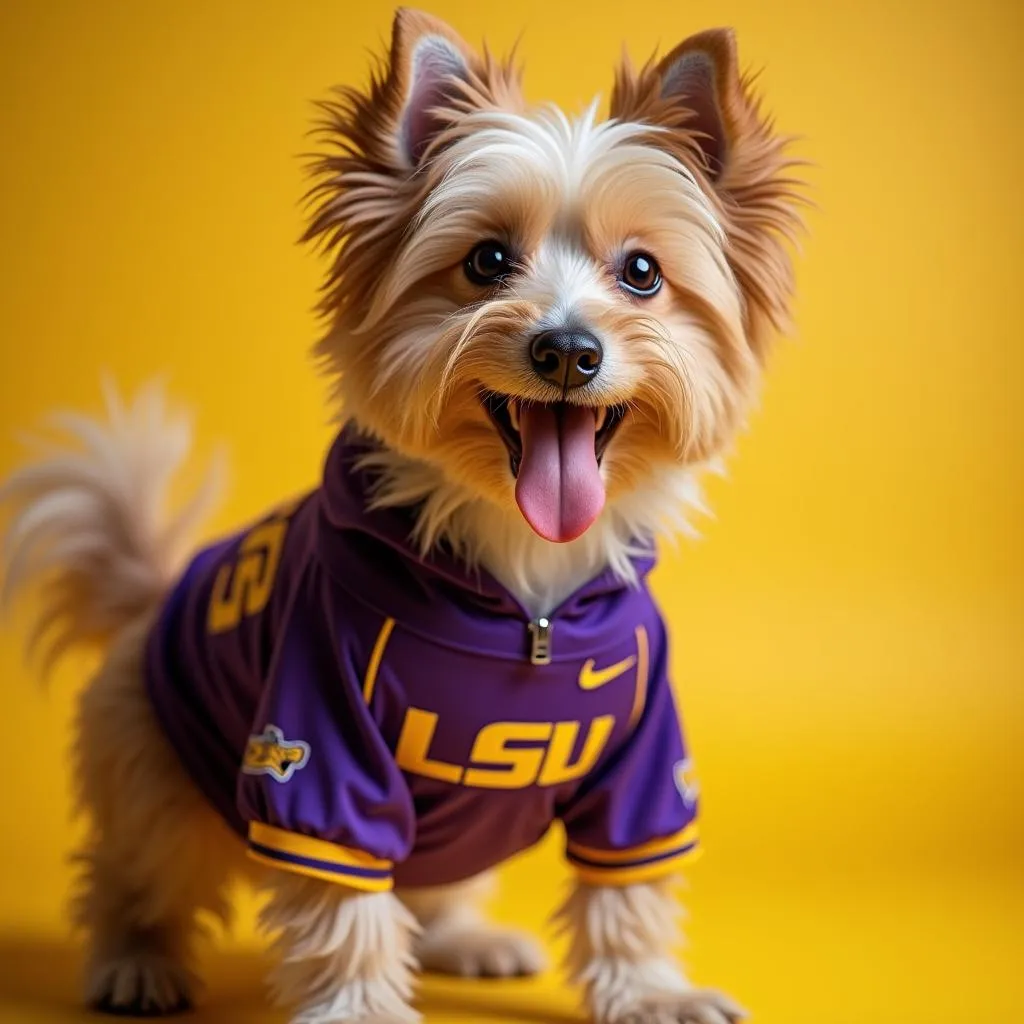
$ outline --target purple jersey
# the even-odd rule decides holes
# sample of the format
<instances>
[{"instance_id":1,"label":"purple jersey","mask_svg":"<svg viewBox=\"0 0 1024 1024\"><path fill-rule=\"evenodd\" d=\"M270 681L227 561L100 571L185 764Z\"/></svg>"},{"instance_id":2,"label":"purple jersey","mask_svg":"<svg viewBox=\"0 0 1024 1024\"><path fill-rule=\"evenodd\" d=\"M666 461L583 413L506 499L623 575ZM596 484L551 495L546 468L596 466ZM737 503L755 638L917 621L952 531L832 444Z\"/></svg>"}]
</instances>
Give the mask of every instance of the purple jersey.
<instances>
[{"instance_id":1,"label":"purple jersey","mask_svg":"<svg viewBox=\"0 0 1024 1024\"><path fill-rule=\"evenodd\" d=\"M172 592L148 642L148 688L159 719L193 779L230 824L248 838L250 855L262 862L368 890L453 883L484 871L537 842L557 819L565 823L567 857L583 879L596 884L627 884L668 874L696 845L696 797L670 684L665 629L646 586L629 587L607 572L578 590L547 619L532 621L512 595L484 571L469 571L442 549L422 559L409 540L413 520L408 510L366 510L372 479L356 465L367 444L346 430L331 450L320 489L198 554ZM649 557L635 562L642 581L654 563Z\"/></svg>"}]
</instances>

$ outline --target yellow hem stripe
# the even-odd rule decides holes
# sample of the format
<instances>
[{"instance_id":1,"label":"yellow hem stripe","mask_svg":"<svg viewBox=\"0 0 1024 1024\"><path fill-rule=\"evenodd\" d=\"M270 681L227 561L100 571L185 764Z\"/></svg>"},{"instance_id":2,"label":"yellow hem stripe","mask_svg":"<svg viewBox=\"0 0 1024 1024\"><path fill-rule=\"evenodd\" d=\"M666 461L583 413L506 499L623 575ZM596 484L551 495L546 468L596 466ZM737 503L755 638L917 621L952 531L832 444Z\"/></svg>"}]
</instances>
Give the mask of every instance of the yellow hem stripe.
<instances>
[{"instance_id":1,"label":"yellow hem stripe","mask_svg":"<svg viewBox=\"0 0 1024 1024\"><path fill-rule=\"evenodd\" d=\"M684 862L693 862L702 854L701 846L695 846L677 856L635 867L595 867L571 864L578 879L586 884L604 886L623 886L648 882L675 873Z\"/></svg>"},{"instance_id":2,"label":"yellow hem stripe","mask_svg":"<svg viewBox=\"0 0 1024 1024\"><path fill-rule=\"evenodd\" d=\"M372 652L363 685L364 703L369 704L373 696L377 676L384 652L396 621L389 617L383 623L376 639Z\"/></svg>"},{"instance_id":3,"label":"yellow hem stripe","mask_svg":"<svg viewBox=\"0 0 1024 1024\"><path fill-rule=\"evenodd\" d=\"M636 627L635 634L637 649L636 689L633 704L628 722L628 727L630 731L636 726L644 710L646 702L649 678L649 646L646 628L641 625Z\"/></svg>"},{"instance_id":4,"label":"yellow hem stripe","mask_svg":"<svg viewBox=\"0 0 1024 1024\"><path fill-rule=\"evenodd\" d=\"M565 847L569 856L575 856L604 865L629 865L636 861L669 852L674 849L698 841L699 829L697 822L692 822L676 834L625 850L601 850L588 847L569 841Z\"/></svg>"},{"instance_id":5,"label":"yellow hem stripe","mask_svg":"<svg viewBox=\"0 0 1024 1024\"><path fill-rule=\"evenodd\" d=\"M249 824L249 839L256 844L285 854L314 859L341 867L350 867L377 870L391 870L393 866L391 861L376 858L362 851L345 847L319 839L254 821Z\"/></svg>"},{"instance_id":6,"label":"yellow hem stripe","mask_svg":"<svg viewBox=\"0 0 1024 1024\"><path fill-rule=\"evenodd\" d=\"M393 889L393 880L390 876L382 879L373 879L336 873L266 856L250 848L246 851L249 858L263 865L278 869L301 874L348 887L370 892L383 892Z\"/></svg>"}]
</instances>

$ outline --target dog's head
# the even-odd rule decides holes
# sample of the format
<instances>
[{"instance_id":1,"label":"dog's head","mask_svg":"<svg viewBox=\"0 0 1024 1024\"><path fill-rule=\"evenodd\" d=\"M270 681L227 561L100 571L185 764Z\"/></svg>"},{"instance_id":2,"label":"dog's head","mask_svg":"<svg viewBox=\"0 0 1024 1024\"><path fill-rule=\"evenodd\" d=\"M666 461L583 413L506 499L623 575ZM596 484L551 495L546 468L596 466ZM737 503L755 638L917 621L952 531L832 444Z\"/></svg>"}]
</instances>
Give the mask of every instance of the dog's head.
<instances>
[{"instance_id":1,"label":"dog's head","mask_svg":"<svg viewBox=\"0 0 1024 1024\"><path fill-rule=\"evenodd\" d=\"M609 120L526 107L513 66L474 52L448 26L419 12L398 12L389 58L365 92L347 87L323 107L329 151L315 164L314 213L308 233L334 254L323 307L331 328L318 349L337 379L344 412L398 453L428 463L464 496L518 509L538 534L552 541L572 541L606 510L630 508L640 524L657 514L652 497L723 450L753 401L770 336L785 325L792 275L785 243L797 226L798 194L783 147L739 73L732 32L717 29L690 38L657 63L618 70Z\"/></svg>"}]
</instances>

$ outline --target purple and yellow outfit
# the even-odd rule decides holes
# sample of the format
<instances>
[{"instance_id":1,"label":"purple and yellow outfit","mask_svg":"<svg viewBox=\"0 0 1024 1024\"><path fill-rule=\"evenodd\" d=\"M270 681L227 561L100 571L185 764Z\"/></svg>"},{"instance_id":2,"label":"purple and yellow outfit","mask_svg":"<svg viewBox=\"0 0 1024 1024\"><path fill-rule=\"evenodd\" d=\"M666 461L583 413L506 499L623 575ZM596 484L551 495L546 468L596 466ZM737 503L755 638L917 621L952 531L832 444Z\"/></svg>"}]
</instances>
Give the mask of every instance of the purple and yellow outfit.
<instances>
[{"instance_id":1,"label":"purple and yellow outfit","mask_svg":"<svg viewBox=\"0 0 1024 1024\"><path fill-rule=\"evenodd\" d=\"M556 820L566 827L566 857L584 881L617 886L669 874L696 846L696 797L688 781L689 763L669 682L666 631L645 584L631 588L607 573L587 583L545 620L532 621L510 593L484 572L470 572L442 550L421 558L409 541L413 518L407 510L366 511L370 477L356 465L366 443L346 430L331 449L322 485L310 495L198 554L172 592L148 641L148 688L160 722L193 779L227 821L248 839L250 854L263 863L368 890L453 883L484 871L538 842ZM642 582L654 564L648 557L635 563Z\"/></svg>"}]
</instances>

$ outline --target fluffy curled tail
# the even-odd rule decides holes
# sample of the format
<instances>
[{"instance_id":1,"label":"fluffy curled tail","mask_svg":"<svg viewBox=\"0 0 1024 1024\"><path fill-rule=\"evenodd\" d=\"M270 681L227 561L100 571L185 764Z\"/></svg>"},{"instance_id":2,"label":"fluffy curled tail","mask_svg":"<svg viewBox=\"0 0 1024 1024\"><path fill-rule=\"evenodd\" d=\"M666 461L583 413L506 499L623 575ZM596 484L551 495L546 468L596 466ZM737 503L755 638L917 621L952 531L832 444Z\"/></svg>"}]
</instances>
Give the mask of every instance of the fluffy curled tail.
<instances>
[{"instance_id":1,"label":"fluffy curled tail","mask_svg":"<svg viewBox=\"0 0 1024 1024\"><path fill-rule=\"evenodd\" d=\"M112 387L106 387L107 418L101 421L75 413L56 414L52 421L73 443L66 446L43 445L43 457L14 473L0 488L0 507L10 515L0 559L0 603L6 604L21 591L38 590L39 599L29 638L29 651L42 654L46 672L69 649L80 644L102 643L137 617L153 610L175 578L189 536L219 492L222 475L219 459L193 498L174 516L165 514L168 486L192 445L189 419L168 409L161 389L155 385L143 389L128 405L123 404Z\"/></svg>"}]
</instances>

